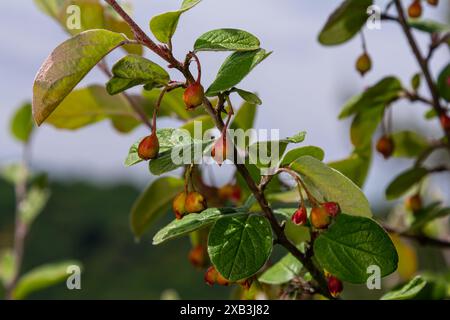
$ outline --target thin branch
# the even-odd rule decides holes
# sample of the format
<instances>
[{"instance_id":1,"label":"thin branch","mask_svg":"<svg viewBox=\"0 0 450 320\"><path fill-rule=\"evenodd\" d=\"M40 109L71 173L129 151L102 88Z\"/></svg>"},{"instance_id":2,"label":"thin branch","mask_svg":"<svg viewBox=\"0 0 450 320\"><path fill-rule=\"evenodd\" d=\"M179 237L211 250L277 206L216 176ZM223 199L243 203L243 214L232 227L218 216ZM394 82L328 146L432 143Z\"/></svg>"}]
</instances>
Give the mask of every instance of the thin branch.
<instances>
[{"instance_id":1,"label":"thin branch","mask_svg":"<svg viewBox=\"0 0 450 320\"><path fill-rule=\"evenodd\" d=\"M432 97L433 107L437 114L441 115L446 113L445 109L441 106L440 101L439 94L435 83L432 78L430 70L429 71L428 61L423 57L416 40L413 35L410 27L408 24L403 7L402 6L401 0L394 0L395 6L397 10L398 16L398 21L400 24L411 48L416 59L420 67L423 74ZM450 141L450 133L442 126L444 133Z\"/></svg>"},{"instance_id":2,"label":"thin branch","mask_svg":"<svg viewBox=\"0 0 450 320\"><path fill-rule=\"evenodd\" d=\"M333 299L329 293L327 287L327 282L322 271L317 268L310 257L302 253L286 236L282 227L277 220L263 193L252 178L245 165L237 163L235 163L237 170L244 179L261 207L264 214L269 221L280 245L284 247L294 256L300 261L318 283L317 291L328 298ZM188 82L195 81L187 65L177 61L169 50L155 44L120 6L115 0L105 0L128 24L134 32L136 39L151 50L169 63L171 67L178 69L185 77ZM209 99L205 97L203 100L203 104L207 112L213 120L217 128L222 131L225 125L220 115L216 113ZM234 146L234 153L238 152Z\"/></svg>"},{"instance_id":3,"label":"thin branch","mask_svg":"<svg viewBox=\"0 0 450 320\"><path fill-rule=\"evenodd\" d=\"M401 231L387 225L383 225L383 227L387 232L395 234L399 236L413 240L417 242L422 245L427 245L436 246L441 248L445 248L449 249L450 247L450 241L448 241L440 239L431 238L422 234L410 233L412 232L405 231Z\"/></svg>"}]
</instances>

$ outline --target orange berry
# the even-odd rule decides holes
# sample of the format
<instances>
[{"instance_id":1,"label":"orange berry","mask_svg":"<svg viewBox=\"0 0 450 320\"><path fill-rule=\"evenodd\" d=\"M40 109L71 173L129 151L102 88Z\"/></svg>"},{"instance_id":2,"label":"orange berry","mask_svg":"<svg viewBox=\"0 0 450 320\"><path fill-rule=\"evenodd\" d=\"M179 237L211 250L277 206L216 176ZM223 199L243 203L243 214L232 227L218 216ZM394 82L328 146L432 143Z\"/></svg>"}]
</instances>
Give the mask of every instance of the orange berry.
<instances>
[{"instance_id":1,"label":"orange berry","mask_svg":"<svg viewBox=\"0 0 450 320\"><path fill-rule=\"evenodd\" d=\"M146 160L148 160L156 158L159 152L159 141L157 137L156 133L152 133L152 134L142 139L138 147L138 155L141 159Z\"/></svg>"}]
</instances>

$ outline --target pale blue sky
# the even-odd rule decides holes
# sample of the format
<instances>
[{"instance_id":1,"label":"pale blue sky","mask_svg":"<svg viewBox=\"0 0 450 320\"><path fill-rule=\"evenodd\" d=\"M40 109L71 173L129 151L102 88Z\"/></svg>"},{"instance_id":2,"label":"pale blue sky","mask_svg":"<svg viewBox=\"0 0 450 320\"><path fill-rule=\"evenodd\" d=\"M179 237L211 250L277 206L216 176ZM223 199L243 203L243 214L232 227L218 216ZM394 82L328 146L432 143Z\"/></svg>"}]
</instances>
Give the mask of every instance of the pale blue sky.
<instances>
[{"instance_id":1,"label":"pale blue sky","mask_svg":"<svg viewBox=\"0 0 450 320\"><path fill-rule=\"evenodd\" d=\"M326 150L326 160L335 160L347 156L351 150L348 131L349 123L335 120L345 99L386 75L397 74L406 84L417 67L398 26L383 22L381 30L366 30L369 50L374 62L374 69L362 80L354 70L354 62L360 51L360 40L356 38L344 45L336 47L322 47L316 42L317 35L328 15L340 1L288 0L229 0L225 1L205 0L199 6L183 16L174 39L175 51L179 58L190 49L197 36L208 30L224 27L232 27L248 30L259 37L264 48L275 51L273 55L253 71L239 87L259 92L264 102L259 111L256 123L257 128L280 128L282 137L305 129L308 133L306 143L320 146ZM2 42L0 53L0 70L3 78L0 88L0 164L19 159L20 146L8 136L8 121L15 107L25 100L30 99L33 79L40 65L54 47L67 38L66 34L49 18L37 10L31 0L0 1L0 11L5 13L0 21L0 35ZM130 179L143 184L150 179L146 166L142 165L131 168L124 168L123 160L130 145L146 132L141 128L126 136L117 135L107 123L100 123L76 132L58 131L48 126L41 127L35 138L33 150L35 166L51 171L55 175L79 175L99 180ZM390 172L409 166L409 161L382 161L377 154L366 189L373 201L383 199L382 190L392 177ZM149 18L155 14L174 9L179 5L177 0L134 0L136 20L146 31ZM395 114L399 116L394 129L423 125L422 115L425 107L418 105L412 106L405 102L395 107ZM218 53L202 53L200 57L203 64L205 84L211 82L225 55ZM448 48L443 48L435 55L432 72L437 73L449 60ZM426 9L426 15L443 21L449 5L444 3L438 10ZM97 82L103 83L105 79L98 72L94 72L83 81L84 85ZM161 121L160 127L173 125L173 121ZM428 39L422 34L416 34L423 44ZM114 54L110 62L114 62L120 55ZM152 55L146 55L156 61L161 61ZM440 131L430 131L435 135Z\"/></svg>"}]
</instances>

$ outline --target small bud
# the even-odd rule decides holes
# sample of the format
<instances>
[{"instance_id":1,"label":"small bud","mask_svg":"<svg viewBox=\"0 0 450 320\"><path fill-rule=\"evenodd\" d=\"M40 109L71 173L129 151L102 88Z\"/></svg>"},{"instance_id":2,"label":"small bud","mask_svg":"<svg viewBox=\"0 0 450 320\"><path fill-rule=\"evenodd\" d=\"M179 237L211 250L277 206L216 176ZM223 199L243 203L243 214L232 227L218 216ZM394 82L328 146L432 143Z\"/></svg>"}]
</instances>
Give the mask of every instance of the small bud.
<instances>
[{"instance_id":1,"label":"small bud","mask_svg":"<svg viewBox=\"0 0 450 320\"><path fill-rule=\"evenodd\" d=\"M338 297L343 290L343 285L341 281L337 278L331 275L328 278L328 289L330 293L334 298Z\"/></svg>"},{"instance_id":2,"label":"small bud","mask_svg":"<svg viewBox=\"0 0 450 320\"><path fill-rule=\"evenodd\" d=\"M311 223L315 228L320 229L326 229L331 222L331 218L327 211L326 211L324 207L314 207L311 211L310 215L310 219Z\"/></svg>"},{"instance_id":3,"label":"small bud","mask_svg":"<svg viewBox=\"0 0 450 320\"><path fill-rule=\"evenodd\" d=\"M395 148L394 142L392 138L386 135L381 137L378 141L376 145L376 149L379 153L383 155L385 159L389 158L393 153Z\"/></svg>"},{"instance_id":4,"label":"small bud","mask_svg":"<svg viewBox=\"0 0 450 320\"><path fill-rule=\"evenodd\" d=\"M416 194L406 199L406 201L405 205L407 209L413 212L415 212L419 211L422 207L422 200L419 194Z\"/></svg>"},{"instance_id":5,"label":"small bud","mask_svg":"<svg viewBox=\"0 0 450 320\"><path fill-rule=\"evenodd\" d=\"M199 268L204 267L206 262L207 261L204 247L202 245L198 245L191 249L189 253L188 258L190 262L194 267Z\"/></svg>"},{"instance_id":6,"label":"small bud","mask_svg":"<svg viewBox=\"0 0 450 320\"><path fill-rule=\"evenodd\" d=\"M203 86L199 83L196 82L191 84L185 89L183 96L183 99L187 109L194 109L199 106L203 103L204 94L204 90Z\"/></svg>"},{"instance_id":7,"label":"small bud","mask_svg":"<svg viewBox=\"0 0 450 320\"><path fill-rule=\"evenodd\" d=\"M205 282L209 285L211 286L215 284L216 283L220 285L226 286L229 285L229 281L222 276L215 268L214 266L210 266L207 270L204 276Z\"/></svg>"},{"instance_id":8,"label":"small bud","mask_svg":"<svg viewBox=\"0 0 450 320\"><path fill-rule=\"evenodd\" d=\"M416 73L411 79L411 86L415 93L419 88L421 83L421 75L420 73Z\"/></svg>"},{"instance_id":9,"label":"small bud","mask_svg":"<svg viewBox=\"0 0 450 320\"><path fill-rule=\"evenodd\" d=\"M439 2L439 0L427 0L427 3L432 6L438 6Z\"/></svg>"},{"instance_id":10,"label":"small bud","mask_svg":"<svg viewBox=\"0 0 450 320\"><path fill-rule=\"evenodd\" d=\"M291 219L294 224L299 225L304 225L307 221L308 216L307 215L307 211L305 207L299 207L292 216Z\"/></svg>"},{"instance_id":11,"label":"small bud","mask_svg":"<svg viewBox=\"0 0 450 320\"><path fill-rule=\"evenodd\" d=\"M199 193L195 191L189 192L186 197L185 204L185 209L187 213L199 213L205 210L207 207L206 199Z\"/></svg>"},{"instance_id":12,"label":"small bud","mask_svg":"<svg viewBox=\"0 0 450 320\"><path fill-rule=\"evenodd\" d=\"M141 159L146 160L148 160L156 158L159 152L159 141L157 137L156 133L152 133L152 134L142 139L143 140L139 143L138 150L138 155Z\"/></svg>"},{"instance_id":13,"label":"small bud","mask_svg":"<svg viewBox=\"0 0 450 320\"><path fill-rule=\"evenodd\" d=\"M356 70L363 76L369 71L370 71L372 66L372 62L370 56L366 53L364 53L360 56L359 56L356 62Z\"/></svg>"},{"instance_id":14,"label":"small bud","mask_svg":"<svg viewBox=\"0 0 450 320\"><path fill-rule=\"evenodd\" d=\"M241 188L237 185L227 184L218 189L218 194L221 200L229 200L235 203L239 202L241 199Z\"/></svg>"},{"instance_id":15,"label":"small bud","mask_svg":"<svg viewBox=\"0 0 450 320\"><path fill-rule=\"evenodd\" d=\"M419 0L414 0L411 4L408 9L408 13L409 17L414 18L419 18L422 14L422 8L421 1Z\"/></svg>"},{"instance_id":16,"label":"small bud","mask_svg":"<svg viewBox=\"0 0 450 320\"><path fill-rule=\"evenodd\" d=\"M328 213L331 217L336 217L341 211L339 204L335 202L326 202L322 204L323 207Z\"/></svg>"},{"instance_id":17,"label":"small bud","mask_svg":"<svg viewBox=\"0 0 450 320\"><path fill-rule=\"evenodd\" d=\"M186 196L185 192L181 192L175 197L172 204L173 211L175 214L177 220L182 219L186 212L185 207Z\"/></svg>"},{"instance_id":18,"label":"small bud","mask_svg":"<svg viewBox=\"0 0 450 320\"><path fill-rule=\"evenodd\" d=\"M228 144L228 140L226 136L226 133L224 133L216 140L213 146L211 151L211 155L220 167L227 158L229 145Z\"/></svg>"},{"instance_id":19,"label":"small bud","mask_svg":"<svg viewBox=\"0 0 450 320\"><path fill-rule=\"evenodd\" d=\"M450 132L450 117L445 114L442 114L440 117L440 121L442 126L446 132Z\"/></svg>"}]
</instances>

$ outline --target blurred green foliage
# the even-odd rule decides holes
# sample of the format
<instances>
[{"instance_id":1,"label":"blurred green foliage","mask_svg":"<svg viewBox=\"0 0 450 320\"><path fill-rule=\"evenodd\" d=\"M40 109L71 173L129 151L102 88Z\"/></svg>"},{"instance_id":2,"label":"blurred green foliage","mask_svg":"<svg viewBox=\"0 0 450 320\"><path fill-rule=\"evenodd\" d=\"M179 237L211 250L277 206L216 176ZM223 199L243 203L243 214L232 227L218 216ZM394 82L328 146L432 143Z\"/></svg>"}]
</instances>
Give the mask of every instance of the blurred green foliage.
<instances>
[{"instance_id":1,"label":"blurred green foliage","mask_svg":"<svg viewBox=\"0 0 450 320\"><path fill-rule=\"evenodd\" d=\"M182 299L224 299L229 297L230 288L218 287L210 288L203 282L203 271L195 270L188 261L187 257L190 246L188 241L181 239L159 246L152 246L151 238L157 230L171 220L170 214L142 238L140 242L136 243L129 227L129 210L140 192L137 188L124 184L104 186L95 185L84 182L61 182L50 185L52 194L48 204L31 229L26 242L24 265L22 273L44 263L72 259L82 262L83 266L81 281L82 290L68 290L65 283L31 294L28 299L160 299L163 292L168 289L174 289ZM14 196L13 187L0 179L0 249L11 245L13 236L14 206Z\"/></svg>"}]
</instances>

